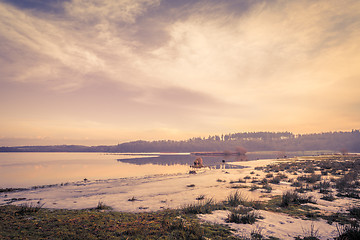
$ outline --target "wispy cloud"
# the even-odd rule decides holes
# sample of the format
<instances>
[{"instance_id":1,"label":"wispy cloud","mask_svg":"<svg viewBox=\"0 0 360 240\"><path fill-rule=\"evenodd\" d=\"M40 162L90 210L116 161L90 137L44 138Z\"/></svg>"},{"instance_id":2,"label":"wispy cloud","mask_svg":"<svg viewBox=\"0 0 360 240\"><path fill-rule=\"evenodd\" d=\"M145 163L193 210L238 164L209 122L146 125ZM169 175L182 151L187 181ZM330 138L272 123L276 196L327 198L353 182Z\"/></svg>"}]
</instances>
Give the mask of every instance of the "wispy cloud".
<instances>
[{"instance_id":1,"label":"wispy cloud","mask_svg":"<svg viewBox=\"0 0 360 240\"><path fill-rule=\"evenodd\" d=\"M71 121L96 122L103 126L107 126L120 134L129 128L134 135L136 131L152 133L157 129L161 132L210 133L224 131L268 130L313 131L335 130L343 128L355 128L359 122L358 111L358 85L360 74L357 64L360 60L360 2L355 0L339 1L312 1L308 0L292 1L199 1L147 0L97 1L93 0L49 1L44 5L32 0L20 1L4 1L0 2L0 67L2 100L8 104L0 106L10 117L2 117L3 128L10 129L5 137L11 137L10 119L24 118L33 123L48 116L48 129L57 124L55 120L64 115L68 116L67 125L72 127ZM46 104L39 104L39 94L43 94ZM330 122L324 123L330 116L342 123ZM91 114L94 109L100 114ZM108 136L105 130L102 139ZM25 108L33 109L33 114ZM29 136L35 134L29 130Z\"/></svg>"}]
</instances>

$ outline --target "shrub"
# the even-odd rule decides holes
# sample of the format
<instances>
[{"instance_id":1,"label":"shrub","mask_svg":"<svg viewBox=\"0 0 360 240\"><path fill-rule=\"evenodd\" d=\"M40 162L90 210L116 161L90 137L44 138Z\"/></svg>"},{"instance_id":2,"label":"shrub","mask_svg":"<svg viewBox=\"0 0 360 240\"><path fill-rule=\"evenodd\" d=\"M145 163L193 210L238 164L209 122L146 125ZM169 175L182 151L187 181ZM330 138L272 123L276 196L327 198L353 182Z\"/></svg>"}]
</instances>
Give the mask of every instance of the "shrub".
<instances>
[{"instance_id":1,"label":"shrub","mask_svg":"<svg viewBox=\"0 0 360 240\"><path fill-rule=\"evenodd\" d=\"M348 210L351 216L356 218L356 219L360 220L360 207L353 207Z\"/></svg>"},{"instance_id":2,"label":"shrub","mask_svg":"<svg viewBox=\"0 0 360 240\"><path fill-rule=\"evenodd\" d=\"M296 187L302 187L303 185L303 183L298 181L294 181L291 185L291 186Z\"/></svg>"},{"instance_id":3,"label":"shrub","mask_svg":"<svg viewBox=\"0 0 360 240\"><path fill-rule=\"evenodd\" d=\"M131 197L133 198L128 199L128 201L137 201L139 200L134 197L136 196Z\"/></svg>"},{"instance_id":4,"label":"shrub","mask_svg":"<svg viewBox=\"0 0 360 240\"><path fill-rule=\"evenodd\" d=\"M250 191L254 191L260 188L256 185L254 183L249 190Z\"/></svg>"},{"instance_id":5,"label":"shrub","mask_svg":"<svg viewBox=\"0 0 360 240\"><path fill-rule=\"evenodd\" d=\"M198 200L204 200L205 199L205 195L200 195L195 199Z\"/></svg>"},{"instance_id":6,"label":"shrub","mask_svg":"<svg viewBox=\"0 0 360 240\"><path fill-rule=\"evenodd\" d=\"M321 175L313 174L310 175L300 176L296 179L299 181L304 181L308 183L316 183L316 182L321 180Z\"/></svg>"},{"instance_id":7,"label":"shrub","mask_svg":"<svg viewBox=\"0 0 360 240\"><path fill-rule=\"evenodd\" d=\"M108 206L101 201L99 201L97 207L94 209L101 210L110 210L113 208L109 206Z\"/></svg>"},{"instance_id":8,"label":"shrub","mask_svg":"<svg viewBox=\"0 0 360 240\"><path fill-rule=\"evenodd\" d=\"M263 203L260 201L250 201L246 203L246 205L254 209L259 210L259 209L263 209Z\"/></svg>"},{"instance_id":9,"label":"shrub","mask_svg":"<svg viewBox=\"0 0 360 240\"><path fill-rule=\"evenodd\" d=\"M272 178L273 176L273 174L271 173L269 173L264 176L267 178Z\"/></svg>"},{"instance_id":10,"label":"shrub","mask_svg":"<svg viewBox=\"0 0 360 240\"><path fill-rule=\"evenodd\" d=\"M22 215L35 213L39 211L44 205L46 203L41 204L39 201L37 205L33 205L32 203L25 203L21 205L20 204L20 209L15 213Z\"/></svg>"},{"instance_id":11,"label":"shrub","mask_svg":"<svg viewBox=\"0 0 360 240\"><path fill-rule=\"evenodd\" d=\"M278 177L274 177L270 180L268 181L271 183L275 184L279 184L281 179L279 178L281 177L276 176Z\"/></svg>"},{"instance_id":12,"label":"shrub","mask_svg":"<svg viewBox=\"0 0 360 240\"><path fill-rule=\"evenodd\" d=\"M320 198L327 201L334 201L336 199L333 194L329 193L331 194L329 194L324 195Z\"/></svg>"},{"instance_id":13,"label":"shrub","mask_svg":"<svg viewBox=\"0 0 360 240\"><path fill-rule=\"evenodd\" d=\"M237 223L246 224L251 224L255 223L256 219L260 218L258 217L260 216L253 211L245 214L237 213L235 210L228 215L227 222Z\"/></svg>"},{"instance_id":14,"label":"shrub","mask_svg":"<svg viewBox=\"0 0 360 240\"><path fill-rule=\"evenodd\" d=\"M224 206L213 201L213 198L202 201L197 202L199 203L188 204L183 207L182 208L182 212L186 214L208 214L212 212L214 210L224 209Z\"/></svg>"},{"instance_id":15,"label":"shrub","mask_svg":"<svg viewBox=\"0 0 360 240\"><path fill-rule=\"evenodd\" d=\"M281 173L280 173L275 176L281 179L285 179L289 177L285 174Z\"/></svg>"},{"instance_id":16,"label":"shrub","mask_svg":"<svg viewBox=\"0 0 360 240\"><path fill-rule=\"evenodd\" d=\"M265 178L263 178L260 183L263 184L268 184L268 180Z\"/></svg>"},{"instance_id":17,"label":"shrub","mask_svg":"<svg viewBox=\"0 0 360 240\"><path fill-rule=\"evenodd\" d=\"M333 239L340 240L356 240L360 239L360 228L358 224L350 224L352 225L347 225L341 226L337 225L338 235L339 236Z\"/></svg>"},{"instance_id":18,"label":"shrub","mask_svg":"<svg viewBox=\"0 0 360 240\"><path fill-rule=\"evenodd\" d=\"M292 204L297 204L310 203L314 203L311 196L307 197L304 197L295 192L290 191L286 191L288 192L283 193L280 205L282 207L287 207Z\"/></svg>"},{"instance_id":19,"label":"shrub","mask_svg":"<svg viewBox=\"0 0 360 240\"><path fill-rule=\"evenodd\" d=\"M306 173L314 173L315 169L313 166L309 166L311 167L307 167L304 171Z\"/></svg>"},{"instance_id":20,"label":"shrub","mask_svg":"<svg viewBox=\"0 0 360 240\"><path fill-rule=\"evenodd\" d=\"M227 197L226 204L230 206L237 206L241 204L244 204L245 203L247 199L242 194L237 191L231 194Z\"/></svg>"},{"instance_id":21,"label":"shrub","mask_svg":"<svg viewBox=\"0 0 360 240\"><path fill-rule=\"evenodd\" d=\"M314 185L314 189L326 189L330 188L330 182L328 181L324 181L326 180L323 181L318 184Z\"/></svg>"},{"instance_id":22,"label":"shrub","mask_svg":"<svg viewBox=\"0 0 360 240\"><path fill-rule=\"evenodd\" d=\"M320 235L318 233L318 229L315 229L314 223L311 223L310 228L308 230L304 230L303 228L303 231L305 236L303 237L297 236L299 237L295 237L295 240L319 240Z\"/></svg>"}]
</instances>

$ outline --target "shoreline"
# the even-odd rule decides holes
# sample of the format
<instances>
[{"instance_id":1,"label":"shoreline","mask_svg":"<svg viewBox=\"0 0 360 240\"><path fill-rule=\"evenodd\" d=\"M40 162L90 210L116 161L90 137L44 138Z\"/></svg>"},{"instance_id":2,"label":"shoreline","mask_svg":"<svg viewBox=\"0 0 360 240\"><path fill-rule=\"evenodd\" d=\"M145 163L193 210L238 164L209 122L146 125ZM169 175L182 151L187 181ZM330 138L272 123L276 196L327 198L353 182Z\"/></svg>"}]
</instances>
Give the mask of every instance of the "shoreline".
<instances>
[{"instance_id":1,"label":"shoreline","mask_svg":"<svg viewBox=\"0 0 360 240\"><path fill-rule=\"evenodd\" d=\"M330 181L331 177L337 179L343 176L335 171L331 174L322 175L318 167L313 167L313 173L307 173L310 164L332 158L340 160L345 157L356 159L358 155L341 156L337 155L326 155L279 159L267 159L244 162L233 162L227 164L245 166L240 169L209 169L193 174L188 173L157 176L91 181L85 183L45 188L33 189L26 191L0 193L1 205L8 205L7 199L16 199L10 203L15 205L44 203L44 208L51 209L90 209L101 203L111 207L113 211L134 213L155 212L168 209L178 209L195 204L200 204L210 199L215 202L222 202L230 195L236 192L246 197L246 201L267 203L280 200L278 197L286 191L293 191L297 189L293 184L301 178L315 174L325 181ZM336 235L336 224L329 225L323 218L313 220L294 216L288 210L277 207L273 208L269 204L269 209L253 210L265 219L257 219L256 225L230 223L225 220L229 214L229 210L217 210L210 214L201 214L197 217L203 222L226 225L233 229L236 236L242 233L250 234L257 225L265 236L273 236L282 239L291 239L295 236L303 234L303 230L299 229L299 224L304 229L309 229L313 223L322 235L319 239L325 239ZM332 201L320 199L325 196L314 189L301 195L314 198L316 202L303 204L296 214L304 215L309 214L321 214L325 216L333 214L347 214L347 209L351 206L360 205L360 199L337 197ZM258 184L261 179L271 180L283 175L287 178L281 179L276 183L269 183L272 189L268 192ZM298 169L292 168L297 164ZM274 175L270 179L268 175ZM287 234L293 237L287 238Z\"/></svg>"}]
</instances>

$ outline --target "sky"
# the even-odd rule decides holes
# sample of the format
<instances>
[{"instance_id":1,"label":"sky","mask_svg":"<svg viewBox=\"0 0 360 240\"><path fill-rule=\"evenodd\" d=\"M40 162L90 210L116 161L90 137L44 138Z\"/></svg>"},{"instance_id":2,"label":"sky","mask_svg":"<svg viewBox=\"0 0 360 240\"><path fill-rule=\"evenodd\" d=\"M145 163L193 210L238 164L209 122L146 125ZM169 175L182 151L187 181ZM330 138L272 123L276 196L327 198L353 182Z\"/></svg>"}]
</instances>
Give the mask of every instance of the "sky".
<instances>
[{"instance_id":1,"label":"sky","mask_svg":"<svg viewBox=\"0 0 360 240\"><path fill-rule=\"evenodd\" d=\"M349 131L360 128L360 1L356 0L225 0L46 0L0 0L0 146L64 144L81 144L88 145L113 144L140 139L147 140L171 139L176 140L226 133L264 131L288 131L301 134L334 131Z\"/></svg>"}]
</instances>

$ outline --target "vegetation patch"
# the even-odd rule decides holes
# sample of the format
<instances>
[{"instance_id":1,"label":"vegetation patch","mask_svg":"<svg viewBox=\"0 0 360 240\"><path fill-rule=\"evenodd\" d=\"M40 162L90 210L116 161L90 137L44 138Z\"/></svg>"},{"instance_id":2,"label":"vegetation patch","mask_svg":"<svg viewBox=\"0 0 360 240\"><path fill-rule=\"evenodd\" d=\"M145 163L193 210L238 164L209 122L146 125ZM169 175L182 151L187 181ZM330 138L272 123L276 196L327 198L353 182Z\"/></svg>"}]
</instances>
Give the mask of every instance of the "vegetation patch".
<instances>
[{"instance_id":1,"label":"vegetation patch","mask_svg":"<svg viewBox=\"0 0 360 240\"><path fill-rule=\"evenodd\" d=\"M245 213L240 213L235 210L233 210L228 216L226 220L227 222L234 223L248 224L252 224L255 223L256 219L259 219L260 217L258 214L253 211Z\"/></svg>"},{"instance_id":2,"label":"vegetation patch","mask_svg":"<svg viewBox=\"0 0 360 240\"><path fill-rule=\"evenodd\" d=\"M221 203L219 203L215 202L211 197L210 199L206 199L199 201L196 203L188 204L182 207L181 211L185 214L209 214L213 212L211 211L218 210L224 210L225 208L225 206Z\"/></svg>"},{"instance_id":3,"label":"vegetation patch","mask_svg":"<svg viewBox=\"0 0 360 240\"><path fill-rule=\"evenodd\" d=\"M281 200L280 206L283 207L287 207L292 204L296 204L311 203L315 203L311 196L302 196L299 194L295 192L291 191L286 191L288 192L283 193Z\"/></svg>"},{"instance_id":4,"label":"vegetation patch","mask_svg":"<svg viewBox=\"0 0 360 240\"><path fill-rule=\"evenodd\" d=\"M101 201L99 201L97 207L94 209L101 210L110 210L113 208L107 205Z\"/></svg>"},{"instance_id":5,"label":"vegetation patch","mask_svg":"<svg viewBox=\"0 0 360 240\"><path fill-rule=\"evenodd\" d=\"M0 238L3 239L206 239L240 239L232 235L229 228L225 226L209 224L200 224L199 220L193 215L187 215L178 210L164 210L159 212L149 213L125 213L109 211L102 212L95 210L50 210L41 208L37 211L27 212L24 215L17 212L21 211L21 206L6 205L0 207Z\"/></svg>"},{"instance_id":6,"label":"vegetation patch","mask_svg":"<svg viewBox=\"0 0 360 240\"><path fill-rule=\"evenodd\" d=\"M248 199L239 192L237 191L235 192L230 194L227 198L225 202L225 204L229 206L236 207L240 205L243 205L247 200Z\"/></svg>"}]
</instances>

